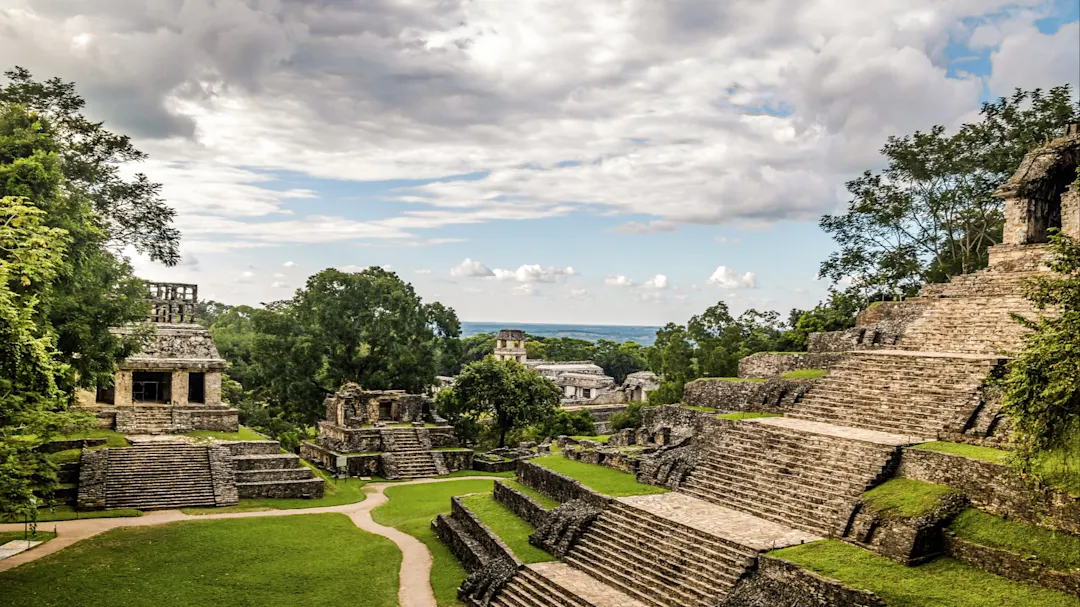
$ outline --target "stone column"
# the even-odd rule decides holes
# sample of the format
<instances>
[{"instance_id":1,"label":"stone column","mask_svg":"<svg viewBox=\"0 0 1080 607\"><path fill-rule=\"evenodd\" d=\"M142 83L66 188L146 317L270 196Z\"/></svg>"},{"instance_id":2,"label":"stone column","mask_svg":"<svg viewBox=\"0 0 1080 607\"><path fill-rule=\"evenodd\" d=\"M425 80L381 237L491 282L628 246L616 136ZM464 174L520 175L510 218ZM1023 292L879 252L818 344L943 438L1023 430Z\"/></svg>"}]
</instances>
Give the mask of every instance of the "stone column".
<instances>
[{"instance_id":1,"label":"stone column","mask_svg":"<svg viewBox=\"0 0 1080 607\"><path fill-rule=\"evenodd\" d=\"M117 406L130 406L133 404L132 399L132 371L122 370L117 372L115 379L115 393L114 404Z\"/></svg>"},{"instance_id":2,"label":"stone column","mask_svg":"<svg viewBox=\"0 0 1080 607\"><path fill-rule=\"evenodd\" d=\"M222 379L220 371L206 371L204 375L204 405L218 405L222 404Z\"/></svg>"},{"instance_id":3,"label":"stone column","mask_svg":"<svg viewBox=\"0 0 1080 607\"><path fill-rule=\"evenodd\" d=\"M171 393L170 404L176 406L188 405L189 381L189 371L173 371L171 375Z\"/></svg>"}]
</instances>

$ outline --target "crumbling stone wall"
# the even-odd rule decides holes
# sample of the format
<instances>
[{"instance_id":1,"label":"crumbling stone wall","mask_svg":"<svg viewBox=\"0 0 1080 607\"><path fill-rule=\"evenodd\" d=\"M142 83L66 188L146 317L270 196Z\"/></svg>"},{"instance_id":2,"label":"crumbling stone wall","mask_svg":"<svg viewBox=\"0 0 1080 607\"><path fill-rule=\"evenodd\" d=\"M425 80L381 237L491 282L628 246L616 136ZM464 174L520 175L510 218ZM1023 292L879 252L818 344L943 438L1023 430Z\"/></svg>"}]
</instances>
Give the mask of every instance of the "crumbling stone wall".
<instances>
[{"instance_id":1,"label":"crumbling stone wall","mask_svg":"<svg viewBox=\"0 0 1080 607\"><path fill-rule=\"evenodd\" d=\"M495 500L504 506L517 516L536 528L542 525L548 513L547 509L530 496L512 487L498 478L495 482L493 495Z\"/></svg>"},{"instance_id":2,"label":"crumbling stone wall","mask_svg":"<svg viewBox=\"0 0 1080 607\"><path fill-rule=\"evenodd\" d=\"M814 379L795 380L774 377L764 382L746 381L733 381L704 378L685 384L683 401L686 405L710 408L726 412L744 411L753 412L769 412L782 413L795 404L818 380Z\"/></svg>"},{"instance_id":3,"label":"crumbling stone wall","mask_svg":"<svg viewBox=\"0 0 1080 607\"><path fill-rule=\"evenodd\" d=\"M862 502L858 505L852 524L852 539L873 551L904 564L915 565L925 562L945 552L944 529L951 520L969 505L968 499L961 492L943 496L939 506L934 511L918 517L886 516L874 511Z\"/></svg>"},{"instance_id":4,"label":"crumbling stone wall","mask_svg":"<svg viewBox=\"0 0 1080 607\"><path fill-rule=\"evenodd\" d=\"M230 448L222 445L211 445L207 447L207 452L215 502L215 506L225 506L236 505L239 499L236 485L235 466Z\"/></svg>"},{"instance_id":5,"label":"crumbling stone wall","mask_svg":"<svg viewBox=\"0 0 1080 607\"><path fill-rule=\"evenodd\" d=\"M565 557L584 535L590 526L602 512L602 507L580 498L563 503L549 512L542 523L529 538L530 544L538 547L559 558Z\"/></svg>"},{"instance_id":6,"label":"crumbling stone wall","mask_svg":"<svg viewBox=\"0 0 1080 607\"><path fill-rule=\"evenodd\" d=\"M692 437L686 437L677 443L670 445L663 446L653 453L642 456L638 469L638 481L664 487L673 490L677 490L704 458L705 452L700 441Z\"/></svg>"},{"instance_id":7,"label":"crumbling stone wall","mask_svg":"<svg viewBox=\"0 0 1080 607\"><path fill-rule=\"evenodd\" d=\"M1072 199L1062 201L1076 177L1077 166L1080 161L1080 130L1077 125L1070 125L1064 137L1057 138L1047 144L1028 153L1012 177L998 189L994 195L1004 200L1005 210L1005 224L1003 243L1019 245L1046 242L1047 230L1056 225L1065 229L1066 220L1066 201L1072 211ZM1074 225L1070 219L1070 228Z\"/></svg>"},{"instance_id":8,"label":"crumbling stone wall","mask_svg":"<svg viewBox=\"0 0 1080 607\"><path fill-rule=\"evenodd\" d=\"M1001 549L974 543L947 533L945 537L945 547L948 554L954 558L988 572L1017 581L1035 584L1061 592L1071 596L1080 596L1080 569L1067 572L1050 569L1028 555L1020 555Z\"/></svg>"},{"instance_id":9,"label":"crumbling stone wall","mask_svg":"<svg viewBox=\"0 0 1080 607\"><path fill-rule=\"evenodd\" d=\"M105 509L106 503L106 482L108 471L108 465L109 449L83 450L80 459L79 486L77 500L77 508L84 511Z\"/></svg>"},{"instance_id":10,"label":"crumbling stone wall","mask_svg":"<svg viewBox=\"0 0 1080 607\"><path fill-rule=\"evenodd\" d=\"M930 302L926 297L933 297L926 290L933 289L933 285L925 285L923 291L924 297L891 302L877 302L862 311L856 318L856 327L841 331L813 333L809 335L809 345L808 349L810 353L823 353L894 348L899 343L907 328L922 316Z\"/></svg>"},{"instance_id":11,"label":"crumbling stone wall","mask_svg":"<svg viewBox=\"0 0 1080 607\"><path fill-rule=\"evenodd\" d=\"M792 371L806 369L829 369L837 362L843 358L843 354L834 352L808 353L773 353L763 352L744 357L739 361L738 374L740 378L769 378Z\"/></svg>"},{"instance_id":12,"label":"crumbling stone wall","mask_svg":"<svg viewBox=\"0 0 1080 607\"><path fill-rule=\"evenodd\" d=\"M1031 487L1006 465L951 454L905 448L902 454L897 476L950 486L964 492L978 508L997 515L1012 518L1025 523L1058 529L1080 536L1080 501L1062 492L1046 488Z\"/></svg>"},{"instance_id":13,"label":"crumbling stone wall","mask_svg":"<svg viewBox=\"0 0 1080 607\"><path fill-rule=\"evenodd\" d=\"M732 592L720 603L720 607L885 607L885 602L872 593L847 587L837 581L822 576L783 560L762 555L758 557L757 567L739 582Z\"/></svg>"},{"instance_id":14,"label":"crumbling stone wall","mask_svg":"<svg viewBox=\"0 0 1080 607\"><path fill-rule=\"evenodd\" d=\"M609 498L586 487L577 480L534 463L526 461L519 461L517 471L517 477L518 481L544 494L561 503L577 500L601 506L606 504Z\"/></svg>"}]
</instances>

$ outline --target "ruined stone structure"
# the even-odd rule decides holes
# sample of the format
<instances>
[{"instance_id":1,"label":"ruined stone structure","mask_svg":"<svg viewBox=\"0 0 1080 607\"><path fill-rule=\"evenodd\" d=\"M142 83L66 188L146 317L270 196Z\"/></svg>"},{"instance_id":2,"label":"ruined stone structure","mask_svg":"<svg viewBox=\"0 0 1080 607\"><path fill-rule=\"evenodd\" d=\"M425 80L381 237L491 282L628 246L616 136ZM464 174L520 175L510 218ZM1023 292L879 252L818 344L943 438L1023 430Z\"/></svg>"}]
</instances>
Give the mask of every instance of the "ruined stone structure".
<instances>
[{"instance_id":1,"label":"ruined stone structure","mask_svg":"<svg viewBox=\"0 0 1080 607\"><path fill-rule=\"evenodd\" d=\"M595 399L606 393L612 393L617 389L613 378L605 374L603 368L589 361L558 361L528 360L525 365L531 369L555 382L563 391L563 402L590 401Z\"/></svg>"},{"instance_id":2,"label":"ruined stone structure","mask_svg":"<svg viewBox=\"0 0 1080 607\"><path fill-rule=\"evenodd\" d=\"M496 360L514 360L521 363L525 363L527 358L525 346L525 335L523 331L515 329L503 329L498 334L496 338L496 344L494 353Z\"/></svg>"},{"instance_id":3,"label":"ruined stone structure","mask_svg":"<svg viewBox=\"0 0 1080 607\"><path fill-rule=\"evenodd\" d=\"M310 461L343 476L380 476L393 479L436 476L471 467L473 451L459 448L453 428L436 415L431 398L425 395L410 394L400 390L365 390L355 383L347 383L336 393L325 400L325 421L319 422L319 435L314 442L306 442L301 445L301 454Z\"/></svg>"},{"instance_id":4,"label":"ruined stone structure","mask_svg":"<svg viewBox=\"0 0 1080 607\"><path fill-rule=\"evenodd\" d=\"M219 355L208 331L196 323L197 285L169 283L146 283L153 308L148 320L154 330L153 340L142 351L128 358L120 364L112 386L102 386L96 390L82 390L78 395L79 408L96 413L102 426L127 434L169 434L200 430L235 432L238 425L237 410L222 402L221 375L227 364ZM118 333L131 333L135 327L122 327L113 330Z\"/></svg>"},{"instance_id":5,"label":"ruined stone structure","mask_svg":"<svg viewBox=\"0 0 1080 607\"><path fill-rule=\"evenodd\" d=\"M1008 430L1000 421L999 399L987 382L1022 344L1024 330L1009 315L1036 313L1021 294L1024 280L1044 272L1046 231L1057 226L1077 236L1077 191L1070 188L1080 159L1080 134L1074 126L1066 136L1030 153L1015 176L998 192L1006 202L1006 242L991 248L988 269L924 288L917 299L878 305L863 313L855 330L814 336L812 352L830 352L828 374L788 400L782 417L731 420L677 406L652 409L635 438L658 446L638 460L639 481L664 481L673 493L619 498L599 495L570 478L526 461L518 465L518 481L560 502L583 502L602 511L590 524L580 526L557 548L563 562L517 567L517 573L507 580L504 560L497 584L488 584L482 596L462 587L461 598L471 605L646 605L651 607L746 606L825 607L882 606L882 599L761 553L826 537L841 537L905 562L918 562L942 551L992 572L1071 593L1078 587L1075 576L1046 573L1012 554L941 536L941 522L965 504L1076 534L1077 500L1044 487L1036 493L997 464L912 449L912 445L937 440L995 445ZM863 511L863 492L899 474L952 486L958 494L922 520L890 523ZM468 550L479 534L491 531L461 526L440 534L457 553ZM540 516L532 506L502 490L500 501L536 522Z\"/></svg>"}]
</instances>

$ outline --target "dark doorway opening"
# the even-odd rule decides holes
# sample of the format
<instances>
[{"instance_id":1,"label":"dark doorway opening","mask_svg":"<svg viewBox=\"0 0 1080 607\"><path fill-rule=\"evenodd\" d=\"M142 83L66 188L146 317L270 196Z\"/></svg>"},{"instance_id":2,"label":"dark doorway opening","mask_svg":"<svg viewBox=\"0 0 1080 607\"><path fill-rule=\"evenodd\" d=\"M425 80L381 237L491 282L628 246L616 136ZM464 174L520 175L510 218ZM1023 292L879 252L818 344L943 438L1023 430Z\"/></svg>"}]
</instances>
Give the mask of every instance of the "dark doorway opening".
<instances>
[{"instance_id":1,"label":"dark doorway opening","mask_svg":"<svg viewBox=\"0 0 1080 607\"><path fill-rule=\"evenodd\" d=\"M96 398L96 402L111 405L115 404L115 385L111 386L99 386L97 389Z\"/></svg>"},{"instance_id":2,"label":"dark doorway opening","mask_svg":"<svg viewBox=\"0 0 1080 607\"><path fill-rule=\"evenodd\" d=\"M188 402L193 403L205 403L205 373L201 372L193 372L188 374Z\"/></svg>"},{"instance_id":3,"label":"dark doorway opening","mask_svg":"<svg viewBox=\"0 0 1080 607\"><path fill-rule=\"evenodd\" d=\"M379 402L379 417L380 421L388 421L392 420L392 403L388 402Z\"/></svg>"},{"instance_id":4,"label":"dark doorway opening","mask_svg":"<svg viewBox=\"0 0 1080 607\"><path fill-rule=\"evenodd\" d=\"M171 398L171 372L133 372L132 398L133 402L148 403L168 403Z\"/></svg>"}]
</instances>

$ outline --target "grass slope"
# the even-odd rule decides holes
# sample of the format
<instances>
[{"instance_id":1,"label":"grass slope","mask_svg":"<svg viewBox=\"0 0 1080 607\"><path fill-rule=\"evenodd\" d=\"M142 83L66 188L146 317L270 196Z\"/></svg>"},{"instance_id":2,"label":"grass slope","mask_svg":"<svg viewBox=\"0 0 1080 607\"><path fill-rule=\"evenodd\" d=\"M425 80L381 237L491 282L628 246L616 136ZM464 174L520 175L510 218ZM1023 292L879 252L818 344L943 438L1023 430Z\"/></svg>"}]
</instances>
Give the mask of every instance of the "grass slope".
<instances>
[{"instance_id":1,"label":"grass slope","mask_svg":"<svg viewBox=\"0 0 1080 607\"><path fill-rule=\"evenodd\" d=\"M431 531L430 522L437 514L450 512L450 500L451 496L493 491L493 480L462 480L456 481L399 486L386 489L385 494L390 500L372 511L373 520L381 525L390 526L415 537L427 546L433 557L431 584L439 607L461 606L456 597L456 589L466 577L465 570L449 550Z\"/></svg>"},{"instance_id":2,"label":"grass slope","mask_svg":"<svg viewBox=\"0 0 1080 607\"><path fill-rule=\"evenodd\" d=\"M567 459L563 457L549 455L530 460L531 462L576 479L586 486L600 493L614 497L666 493L667 489L637 482L634 475L602 466Z\"/></svg>"},{"instance_id":3,"label":"grass slope","mask_svg":"<svg viewBox=\"0 0 1080 607\"><path fill-rule=\"evenodd\" d=\"M552 509L558 506L559 502L515 480L506 480L505 483L511 487L531 497L542 506L548 509Z\"/></svg>"},{"instance_id":4,"label":"grass slope","mask_svg":"<svg viewBox=\"0 0 1080 607\"><path fill-rule=\"evenodd\" d=\"M491 493L468 496L462 499L463 504L468 508L497 536L505 542L519 559L526 564L552 561L556 558L545 551L530 544L529 537L535 530L533 526L517 516L504 506L496 501Z\"/></svg>"},{"instance_id":5,"label":"grass slope","mask_svg":"<svg viewBox=\"0 0 1080 607\"><path fill-rule=\"evenodd\" d=\"M776 417L782 417L782 414L761 412L732 412L717 415L717 418L731 420L739 420L763 418Z\"/></svg>"},{"instance_id":6,"label":"grass slope","mask_svg":"<svg viewBox=\"0 0 1080 607\"><path fill-rule=\"evenodd\" d=\"M825 376L827 374L827 370L821 369L801 369L787 372L780 375L781 378L786 379L797 380L818 379Z\"/></svg>"},{"instance_id":7,"label":"grass slope","mask_svg":"<svg viewBox=\"0 0 1080 607\"><path fill-rule=\"evenodd\" d=\"M871 509L887 517L919 517L933 512L940 504L943 497L960 492L948 487L905 478L897 478L888 481L864 493L863 499Z\"/></svg>"},{"instance_id":8,"label":"grass slope","mask_svg":"<svg viewBox=\"0 0 1080 607\"><path fill-rule=\"evenodd\" d=\"M105 438L107 442L103 447L112 448L123 448L131 446L129 442L124 435L112 430L99 428L75 433L66 434L58 437L58 440L86 439L87 438Z\"/></svg>"},{"instance_id":9,"label":"grass slope","mask_svg":"<svg viewBox=\"0 0 1080 607\"><path fill-rule=\"evenodd\" d=\"M302 459L301 462L314 470L325 482L324 497L316 499L294 498L271 498L243 499L235 506L182 508L181 511L190 515L198 515L235 512L284 509L302 509L341 505L362 502L366 497L363 488L366 483L357 479L348 479L336 480Z\"/></svg>"},{"instance_id":10,"label":"grass slope","mask_svg":"<svg viewBox=\"0 0 1080 607\"><path fill-rule=\"evenodd\" d=\"M1024 556L1034 556L1046 566L1063 571L1080 569L1080 538L1063 532L1057 532L1000 518L975 509L968 509L956 517L949 528L958 536L978 544L1002 549Z\"/></svg>"},{"instance_id":11,"label":"grass slope","mask_svg":"<svg viewBox=\"0 0 1080 607\"><path fill-rule=\"evenodd\" d=\"M142 516L143 512L133 509L122 509L78 512L70 505L58 505L51 510L48 508L39 508L36 520L40 523L44 522L61 521L80 519L105 518L130 517L137 517ZM22 522L20 521L4 521L7 522Z\"/></svg>"},{"instance_id":12,"label":"grass slope","mask_svg":"<svg viewBox=\"0 0 1080 607\"><path fill-rule=\"evenodd\" d=\"M8 542L15 540L24 540L46 542L56 537L56 534L52 532L47 532L39 530L36 535L30 535L28 531L24 534L24 531L0 532L0 547Z\"/></svg>"},{"instance_id":13,"label":"grass slope","mask_svg":"<svg viewBox=\"0 0 1080 607\"><path fill-rule=\"evenodd\" d=\"M576 435L570 437L576 440L587 440L602 443L607 443L609 440L611 435L596 435L592 436L582 435Z\"/></svg>"},{"instance_id":14,"label":"grass slope","mask_svg":"<svg viewBox=\"0 0 1080 607\"><path fill-rule=\"evenodd\" d=\"M310 515L185 522L150 527L119 529L83 541L53 555L0 574L5 606L18 607L25 605L159 607L163 605L327 606L347 604L369 607L397 607L398 576L402 554L391 541L359 529L343 514Z\"/></svg>"},{"instance_id":15,"label":"grass slope","mask_svg":"<svg viewBox=\"0 0 1080 607\"><path fill-rule=\"evenodd\" d=\"M853 587L869 590L882 598L889 607L1080 607L1080 600L1060 593L996 576L949 558L941 558L917 567L909 567L863 549L835 540L823 540L773 551L769 555L787 560Z\"/></svg>"},{"instance_id":16,"label":"grass slope","mask_svg":"<svg viewBox=\"0 0 1080 607\"><path fill-rule=\"evenodd\" d=\"M911 447L914 449L946 453L996 463L1006 464L1010 452L1004 450L967 444L939 441L934 441Z\"/></svg>"}]
</instances>

